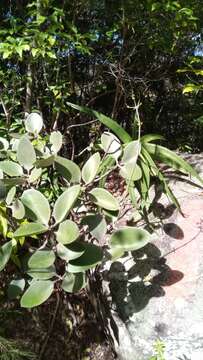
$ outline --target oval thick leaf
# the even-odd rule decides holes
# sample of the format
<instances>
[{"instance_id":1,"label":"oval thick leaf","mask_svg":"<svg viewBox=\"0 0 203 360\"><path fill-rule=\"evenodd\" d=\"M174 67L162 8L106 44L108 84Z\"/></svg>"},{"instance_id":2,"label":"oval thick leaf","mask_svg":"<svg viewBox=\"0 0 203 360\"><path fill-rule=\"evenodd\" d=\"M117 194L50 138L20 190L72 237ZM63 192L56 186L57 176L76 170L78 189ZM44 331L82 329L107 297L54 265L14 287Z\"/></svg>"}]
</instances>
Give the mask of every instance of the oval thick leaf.
<instances>
[{"instance_id":1,"label":"oval thick leaf","mask_svg":"<svg viewBox=\"0 0 203 360\"><path fill-rule=\"evenodd\" d=\"M33 112L34 113L29 114L26 119L25 121L25 125L26 131L36 135L40 132L43 126L43 120L41 116L37 113Z\"/></svg>"},{"instance_id":2,"label":"oval thick leaf","mask_svg":"<svg viewBox=\"0 0 203 360\"><path fill-rule=\"evenodd\" d=\"M145 246L150 240L150 234L145 230L132 227L127 227L120 229L115 232L111 235L110 242L110 246L115 249L121 249L124 251L128 251L137 250Z\"/></svg>"},{"instance_id":3,"label":"oval thick leaf","mask_svg":"<svg viewBox=\"0 0 203 360\"><path fill-rule=\"evenodd\" d=\"M87 184L94 180L95 177L98 171L100 165L101 157L100 159L100 155L97 151L97 153L93 154L87 161L84 165L82 169L82 177L83 181Z\"/></svg>"},{"instance_id":4,"label":"oval thick leaf","mask_svg":"<svg viewBox=\"0 0 203 360\"><path fill-rule=\"evenodd\" d=\"M53 164L55 160L55 155L50 155L52 156L49 156L45 158L38 160L35 162L35 166L38 168L45 168L50 166L53 165Z\"/></svg>"},{"instance_id":5,"label":"oval thick leaf","mask_svg":"<svg viewBox=\"0 0 203 360\"><path fill-rule=\"evenodd\" d=\"M6 243L2 246L0 248L0 271L2 271L6 265L10 258L12 250L12 240Z\"/></svg>"},{"instance_id":6,"label":"oval thick leaf","mask_svg":"<svg viewBox=\"0 0 203 360\"><path fill-rule=\"evenodd\" d=\"M25 281L22 277L21 279L15 279L11 281L8 287L7 294L9 299L14 299L21 295L25 287Z\"/></svg>"},{"instance_id":7,"label":"oval thick leaf","mask_svg":"<svg viewBox=\"0 0 203 360\"><path fill-rule=\"evenodd\" d=\"M118 138L113 134L108 132L104 132L101 137L101 143L102 147L105 152L106 153L110 155L114 158L117 159L121 154L122 153L121 144Z\"/></svg>"},{"instance_id":8,"label":"oval thick leaf","mask_svg":"<svg viewBox=\"0 0 203 360\"><path fill-rule=\"evenodd\" d=\"M89 269L94 267L99 263L101 262L103 257L103 253L101 247L97 246L93 244L84 244L85 246L85 251L83 255L78 258L74 260L71 260L68 265L68 271L72 273L75 273L82 272Z\"/></svg>"},{"instance_id":9,"label":"oval thick leaf","mask_svg":"<svg viewBox=\"0 0 203 360\"><path fill-rule=\"evenodd\" d=\"M27 215L30 219L34 221L38 221L46 225L48 224L50 217L50 208L49 203L45 196L38 191L34 189L29 189L25 191L24 192L21 198L21 199L26 209Z\"/></svg>"},{"instance_id":10,"label":"oval thick leaf","mask_svg":"<svg viewBox=\"0 0 203 360\"><path fill-rule=\"evenodd\" d=\"M91 190L89 194L91 195L91 200L97 205L103 208L114 211L119 210L119 203L117 199L113 197L113 195L109 192L106 190L102 188L96 188L92 190Z\"/></svg>"},{"instance_id":11,"label":"oval thick leaf","mask_svg":"<svg viewBox=\"0 0 203 360\"><path fill-rule=\"evenodd\" d=\"M55 255L53 251L51 250L46 250L42 249L44 250L37 250L30 258L28 262L29 269L30 268L38 269L43 268L47 268L54 264L55 259Z\"/></svg>"},{"instance_id":12,"label":"oval thick leaf","mask_svg":"<svg viewBox=\"0 0 203 360\"><path fill-rule=\"evenodd\" d=\"M32 222L34 223L23 224L14 232L13 236L17 238L18 237L29 236L34 235L41 234L47 231L48 229L47 227L40 223L36 223Z\"/></svg>"},{"instance_id":13,"label":"oval thick leaf","mask_svg":"<svg viewBox=\"0 0 203 360\"><path fill-rule=\"evenodd\" d=\"M16 194L16 188L15 186L11 188L8 193L6 197L6 204L9 205L12 203L14 198Z\"/></svg>"},{"instance_id":14,"label":"oval thick leaf","mask_svg":"<svg viewBox=\"0 0 203 360\"><path fill-rule=\"evenodd\" d=\"M75 293L77 292L86 286L86 282L85 275L84 273L77 273L75 274L71 273L67 273L63 280L61 285L62 289L69 293Z\"/></svg>"},{"instance_id":15,"label":"oval thick leaf","mask_svg":"<svg viewBox=\"0 0 203 360\"><path fill-rule=\"evenodd\" d=\"M126 163L125 165L121 167L120 171L120 175L124 178L128 180L136 181L142 178L142 172L140 167L135 163L136 164L129 162L131 163Z\"/></svg>"},{"instance_id":16,"label":"oval thick leaf","mask_svg":"<svg viewBox=\"0 0 203 360\"><path fill-rule=\"evenodd\" d=\"M122 160L124 164L126 163L133 162L135 164L137 161L138 157L140 153L141 147L140 142L137 140L136 140L127 144L127 145L124 149Z\"/></svg>"},{"instance_id":17,"label":"oval thick leaf","mask_svg":"<svg viewBox=\"0 0 203 360\"><path fill-rule=\"evenodd\" d=\"M4 138L0 137L0 150L2 150L7 151L9 147L9 142Z\"/></svg>"},{"instance_id":18,"label":"oval thick leaf","mask_svg":"<svg viewBox=\"0 0 203 360\"><path fill-rule=\"evenodd\" d=\"M55 161L55 165L56 169L59 173L61 175L69 182L72 183L80 183L81 177L81 172L79 166L72 161L59 156L56 156Z\"/></svg>"},{"instance_id":19,"label":"oval thick leaf","mask_svg":"<svg viewBox=\"0 0 203 360\"><path fill-rule=\"evenodd\" d=\"M102 241L107 231L107 225L105 220L103 216L99 214L95 214L93 215L89 215L85 216L82 220L82 224L84 225L88 225L89 231L93 237L95 237L97 240Z\"/></svg>"},{"instance_id":20,"label":"oval thick leaf","mask_svg":"<svg viewBox=\"0 0 203 360\"><path fill-rule=\"evenodd\" d=\"M22 297L20 302L21 306L27 308L31 308L39 305L46 301L50 296L52 293L54 288L54 284L52 281L48 280L33 280L31 284Z\"/></svg>"},{"instance_id":21,"label":"oval thick leaf","mask_svg":"<svg viewBox=\"0 0 203 360\"><path fill-rule=\"evenodd\" d=\"M33 268L28 270L27 273L28 275L34 279L39 280L46 280L50 279L56 275L56 273L55 266L51 266L47 268L39 268L35 269Z\"/></svg>"},{"instance_id":22,"label":"oval thick leaf","mask_svg":"<svg viewBox=\"0 0 203 360\"><path fill-rule=\"evenodd\" d=\"M42 173L42 169L40 168L33 168L29 176L29 182L33 183L33 182L37 181L40 177Z\"/></svg>"},{"instance_id":23,"label":"oval thick leaf","mask_svg":"<svg viewBox=\"0 0 203 360\"><path fill-rule=\"evenodd\" d=\"M60 223L58 231L56 233L56 237L57 241L63 244L68 244L74 242L79 236L79 229L77 225L77 224L70 220L63 221L65 222Z\"/></svg>"},{"instance_id":24,"label":"oval thick leaf","mask_svg":"<svg viewBox=\"0 0 203 360\"><path fill-rule=\"evenodd\" d=\"M62 260L69 261L75 259L79 257L85 252L85 248L83 244L78 242L75 242L71 244L66 246L65 246L62 244L61 243L57 244L56 248L57 250L57 254Z\"/></svg>"},{"instance_id":25,"label":"oval thick leaf","mask_svg":"<svg viewBox=\"0 0 203 360\"><path fill-rule=\"evenodd\" d=\"M51 133L50 138L50 143L52 144L51 149L52 152L55 153L56 153L61 149L63 140L62 133L61 135L60 131L55 131Z\"/></svg>"},{"instance_id":26,"label":"oval thick leaf","mask_svg":"<svg viewBox=\"0 0 203 360\"><path fill-rule=\"evenodd\" d=\"M25 215L25 209L23 203L18 199L16 199L11 207L12 211L12 216L17 219L23 219Z\"/></svg>"},{"instance_id":27,"label":"oval thick leaf","mask_svg":"<svg viewBox=\"0 0 203 360\"><path fill-rule=\"evenodd\" d=\"M12 161L8 160L3 160L5 161L0 161L0 168L3 172L4 173L9 176L14 177L22 176L23 175L23 171L21 166L18 164Z\"/></svg>"},{"instance_id":28,"label":"oval thick leaf","mask_svg":"<svg viewBox=\"0 0 203 360\"><path fill-rule=\"evenodd\" d=\"M36 160L36 156L34 148L27 136L23 136L20 140L18 145L17 154L17 159L20 164L26 169L28 170L32 168Z\"/></svg>"},{"instance_id":29,"label":"oval thick leaf","mask_svg":"<svg viewBox=\"0 0 203 360\"><path fill-rule=\"evenodd\" d=\"M74 185L62 193L56 201L54 207L53 212L53 216L56 222L57 223L61 222L66 217L73 206L79 195L80 191L80 186L78 185Z\"/></svg>"}]
</instances>

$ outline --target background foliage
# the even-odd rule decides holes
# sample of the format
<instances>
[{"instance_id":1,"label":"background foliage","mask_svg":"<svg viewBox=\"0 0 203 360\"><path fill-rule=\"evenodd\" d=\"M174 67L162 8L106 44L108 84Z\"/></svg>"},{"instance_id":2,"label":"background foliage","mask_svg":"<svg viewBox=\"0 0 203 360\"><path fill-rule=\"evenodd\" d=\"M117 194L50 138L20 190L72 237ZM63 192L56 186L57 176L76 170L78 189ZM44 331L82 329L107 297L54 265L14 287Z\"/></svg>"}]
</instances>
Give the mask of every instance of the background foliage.
<instances>
[{"instance_id":1,"label":"background foliage","mask_svg":"<svg viewBox=\"0 0 203 360\"><path fill-rule=\"evenodd\" d=\"M67 135L67 151L73 151L73 140L80 140L77 149L84 146L77 128L71 126L86 120L84 116L80 118L69 110L66 105L67 100L72 102L90 106L117 119L131 132L133 119L130 109L133 93L136 100L142 103L141 109L142 133L157 132L165 136L171 147L184 149L201 150L202 142L201 120L202 112L201 92L202 80L202 8L200 0L159 1L151 0L99 1L95 0L63 1L46 0L24 1L2 1L0 20L1 25L0 34L1 114L8 127L15 119L16 127L26 112L37 109L41 111L48 130L58 129ZM83 129L84 143L88 143L92 136L96 136L94 126L91 133L87 127Z\"/></svg>"}]
</instances>

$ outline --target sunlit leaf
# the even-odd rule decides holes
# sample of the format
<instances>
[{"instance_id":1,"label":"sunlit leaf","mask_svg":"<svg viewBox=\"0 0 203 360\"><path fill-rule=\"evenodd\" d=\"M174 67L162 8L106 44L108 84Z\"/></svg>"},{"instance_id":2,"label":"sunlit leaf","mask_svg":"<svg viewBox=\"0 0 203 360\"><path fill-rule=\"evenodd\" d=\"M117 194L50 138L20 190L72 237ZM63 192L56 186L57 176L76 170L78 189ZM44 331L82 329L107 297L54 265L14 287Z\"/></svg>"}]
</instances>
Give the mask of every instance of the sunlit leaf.
<instances>
[{"instance_id":1,"label":"sunlit leaf","mask_svg":"<svg viewBox=\"0 0 203 360\"><path fill-rule=\"evenodd\" d=\"M120 171L120 175L124 178L130 180L136 181L140 179L142 176L142 172L139 166L140 165L135 164L130 162L131 163L126 163L125 165L121 167Z\"/></svg>"},{"instance_id":2,"label":"sunlit leaf","mask_svg":"<svg viewBox=\"0 0 203 360\"><path fill-rule=\"evenodd\" d=\"M81 177L81 172L79 166L72 161L62 157L58 156L56 156L55 161L55 165L56 169L68 182L73 183L80 183Z\"/></svg>"},{"instance_id":3,"label":"sunlit leaf","mask_svg":"<svg viewBox=\"0 0 203 360\"><path fill-rule=\"evenodd\" d=\"M13 177L22 176L23 174L23 172L22 167L18 164L12 161L8 160L3 160L5 161L0 161L0 168L3 172L4 173L9 176Z\"/></svg>"},{"instance_id":4,"label":"sunlit leaf","mask_svg":"<svg viewBox=\"0 0 203 360\"><path fill-rule=\"evenodd\" d=\"M101 143L102 147L105 152L106 153L110 155L116 159L120 156L122 152L120 140L113 134L109 132L104 132L101 137Z\"/></svg>"},{"instance_id":5,"label":"sunlit leaf","mask_svg":"<svg viewBox=\"0 0 203 360\"><path fill-rule=\"evenodd\" d=\"M56 200L53 211L53 216L56 222L58 223L62 221L67 216L69 212L72 208L79 195L80 191L80 187L79 185L75 185L71 187L70 187L60 195L58 199Z\"/></svg>"},{"instance_id":6,"label":"sunlit leaf","mask_svg":"<svg viewBox=\"0 0 203 360\"><path fill-rule=\"evenodd\" d=\"M65 246L62 244L61 243L57 244L56 248L57 250L57 254L62 260L69 261L75 259L79 257L85 252L85 248L83 244L79 242L74 242L70 244Z\"/></svg>"},{"instance_id":7,"label":"sunlit leaf","mask_svg":"<svg viewBox=\"0 0 203 360\"><path fill-rule=\"evenodd\" d=\"M50 296L52 293L54 288L54 284L52 281L48 280L33 280L31 284L24 294L23 295L20 303L22 307L29 308L35 307L41 304L47 300Z\"/></svg>"},{"instance_id":8,"label":"sunlit leaf","mask_svg":"<svg viewBox=\"0 0 203 360\"><path fill-rule=\"evenodd\" d=\"M25 125L26 131L35 135L39 134L43 126L43 120L41 116L37 113L33 112L34 113L29 114L26 119L25 121Z\"/></svg>"},{"instance_id":9,"label":"sunlit leaf","mask_svg":"<svg viewBox=\"0 0 203 360\"><path fill-rule=\"evenodd\" d=\"M51 133L50 138L50 143L52 144L51 149L52 152L55 153L56 153L61 149L63 140L62 133L61 135L60 131L55 131Z\"/></svg>"},{"instance_id":10,"label":"sunlit leaf","mask_svg":"<svg viewBox=\"0 0 203 360\"><path fill-rule=\"evenodd\" d=\"M86 282L85 275L84 273L75 273L77 274L70 273L66 273L61 285L62 289L69 293L75 293L77 292L86 286Z\"/></svg>"},{"instance_id":11,"label":"sunlit leaf","mask_svg":"<svg viewBox=\"0 0 203 360\"><path fill-rule=\"evenodd\" d=\"M53 278L56 274L56 270L54 265L51 266L47 268L32 268L27 270L27 274L34 279L39 280L47 280Z\"/></svg>"},{"instance_id":12,"label":"sunlit leaf","mask_svg":"<svg viewBox=\"0 0 203 360\"><path fill-rule=\"evenodd\" d=\"M6 197L6 204L9 205L12 203L16 193L16 188L15 186L11 188L8 193Z\"/></svg>"},{"instance_id":13,"label":"sunlit leaf","mask_svg":"<svg viewBox=\"0 0 203 360\"><path fill-rule=\"evenodd\" d=\"M41 249L43 250L37 250L30 258L28 262L28 266L35 269L46 268L50 267L54 263L55 259L55 255L53 251L54 250L47 250Z\"/></svg>"},{"instance_id":14,"label":"sunlit leaf","mask_svg":"<svg viewBox=\"0 0 203 360\"><path fill-rule=\"evenodd\" d=\"M94 188L94 189L89 192L89 193L91 196L91 200L97 205L103 208L114 211L119 210L119 204L117 199L113 197L113 195L106 190L102 188Z\"/></svg>"},{"instance_id":15,"label":"sunlit leaf","mask_svg":"<svg viewBox=\"0 0 203 360\"><path fill-rule=\"evenodd\" d=\"M38 191L34 189L27 189L29 190L25 190L21 198L22 201L26 209L27 216L32 220L34 221L38 221L46 225L48 224L50 217L50 208L49 203L45 196Z\"/></svg>"},{"instance_id":16,"label":"sunlit leaf","mask_svg":"<svg viewBox=\"0 0 203 360\"><path fill-rule=\"evenodd\" d=\"M17 238L17 237L21 237L34 235L41 234L47 231L48 229L47 227L40 223L26 223L28 224L23 224L14 232L13 236Z\"/></svg>"},{"instance_id":17,"label":"sunlit leaf","mask_svg":"<svg viewBox=\"0 0 203 360\"><path fill-rule=\"evenodd\" d=\"M29 176L29 182L30 182L32 183L37 181L40 177L42 173L42 169L40 168L33 168Z\"/></svg>"},{"instance_id":18,"label":"sunlit leaf","mask_svg":"<svg viewBox=\"0 0 203 360\"><path fill-rule=\"evenodd\" d=\"M97 152L98 153L93 154L87 161L84 165L82 169L82 177L83 181L87 184L93 181L98 171L101 159L100 156L101 155Z\"/></svg>"},{"instance_id":19,"label":"sunlit leaf","mask_svg":"<svg viewBox=\"0 0 203 360\"><path fill-rule=\"evenodd\" d=\"M23 136L20 140L18 145L17 154L17 159L22 166L26 169L28 170L32 168L36 160L36 156L34 148L32 144L27 136Z\"/></svg>"},{"instance_id":20,"label":"sunlit leaf","mask_svg":"<svg viewBox=\"0 0 203 360\"><path fill-rule=\"evenodd\" d=\"M23 203L18 199L16 199L11 207L12 211L12 216L17 219L23 219L25 215L25 209Z\"/></svg>"},{"instance_id":21,"label":"sunlit leaf","mask_svg":"<svg viewBox=\"0 0 203 360\"><path fill-rule=\"evenodd\" d=\"M74 242L79 236L79 229L76 223L70 220L63 221L65 222L60 223L58 231L56 233L56 237L57 241L63 244L68 244Z\"/></svg>"}]
</instances>

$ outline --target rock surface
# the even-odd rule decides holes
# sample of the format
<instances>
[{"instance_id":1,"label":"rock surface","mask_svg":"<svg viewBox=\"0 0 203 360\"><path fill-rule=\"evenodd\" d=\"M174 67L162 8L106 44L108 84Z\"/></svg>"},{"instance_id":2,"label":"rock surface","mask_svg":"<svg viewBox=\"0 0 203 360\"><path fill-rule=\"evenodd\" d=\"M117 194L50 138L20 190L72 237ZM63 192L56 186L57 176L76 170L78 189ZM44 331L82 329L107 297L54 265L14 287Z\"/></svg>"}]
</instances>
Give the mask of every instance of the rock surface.
<instances>
[{"instance_id":1,"label":"rock surface","mask_svg":"<svg viewBox=\"0 0 203 360\"><path fill-rule=\"evenodd\" d=\"M120 343L117 349L119 360L148 360L153 352L153 347L157 339L161 339L166 346L165 355L165 360L203 360L203 354L203 188L191 186L190 181L180 181L173 177L170 182L171 186L180 202L184 217L170 204L162 197L156 201L153 210L159 218L159 227L153 236L154 241L143 248L114 263L109 270L108 277L114 311L114 317L119 331ZM195 166L199 173L203 173L203 155L188 155L186 159Z\"/></svg>"}]
</instances>

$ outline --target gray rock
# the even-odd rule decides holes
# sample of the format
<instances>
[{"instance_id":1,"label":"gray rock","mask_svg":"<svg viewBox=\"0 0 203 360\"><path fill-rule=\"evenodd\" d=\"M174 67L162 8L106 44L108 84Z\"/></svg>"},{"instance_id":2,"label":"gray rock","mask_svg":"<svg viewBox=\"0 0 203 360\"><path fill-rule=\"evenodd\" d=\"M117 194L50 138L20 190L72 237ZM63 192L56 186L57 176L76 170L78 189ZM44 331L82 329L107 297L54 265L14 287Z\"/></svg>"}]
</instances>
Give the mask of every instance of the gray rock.
<instances>
[{"instance_id":1,"label":"gray rock","mask_svg":"<svg viewBox=\"0 0 203 360\"><path fill-rule=\"evenodd\" d=\"M165 355L165 360L203 360L203 354L203 189L199 187L193 187L189 181L183 182L172 176L170 182L171 186L180 202L184 217L170 204L166 200L164 196L159 197L153 208L154 215L158 216L160 222L152 243L137 251L127 255L112 265L108 274L108 283L112 299L113 315L119 330L120 342L117 348L119 360L148 360L153 352L153 347L157 339L161 339L166 346ZM198 155L184 155L197 169L201 174L203 171L203 155Z\"/></svg>"}]
</instances>

